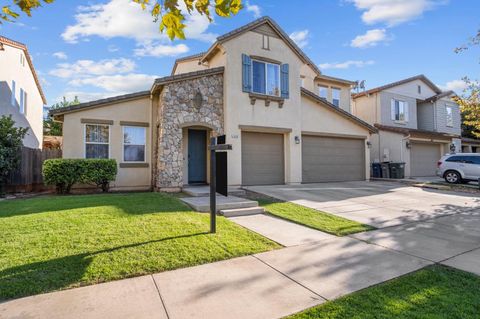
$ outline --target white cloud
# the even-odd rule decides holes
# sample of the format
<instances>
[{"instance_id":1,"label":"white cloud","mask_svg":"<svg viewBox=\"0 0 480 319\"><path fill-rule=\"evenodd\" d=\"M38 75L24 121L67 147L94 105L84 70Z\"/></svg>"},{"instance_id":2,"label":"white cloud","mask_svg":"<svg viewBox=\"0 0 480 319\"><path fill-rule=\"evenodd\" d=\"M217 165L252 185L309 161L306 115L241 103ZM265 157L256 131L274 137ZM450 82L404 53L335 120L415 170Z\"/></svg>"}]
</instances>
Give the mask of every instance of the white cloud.
<instances>
[{"instance_id":1,"label":"white cloud","mask_svg":"<svg viewBox=\"0 0 480 319\"><path fill-rule=\"evenodd\" d=\"M61 51L53 53L53 56L59 59L64 60L68 59L68 57L66 53Z\"/></svg>"},{"instance_id":2,"label":"white cloud","mask_svg":"<svg viewBox=\"0 0 480 319\"><path fill-rule=\"evenodd\" d=\"M432 9L437 5L446 3L446 0L349 0L349 2L353 2L357 9L364 11L362 15L362 19L366 24L371 25L377 23L384 23L389 26L397 25L411 20L421 16L424 12Z\"/></svg>"},{"instance_id":3,"label":"white cloud","mask_svg":"<svg viewBox=\"0 0 480 319\"><path fill-rule=\"evenodd\" d=\"M461 80L453 80L448 82L444 85L439 85L439 87L443 90L450 90L460 93L467 88L467 85L465 81Z\"/></svg>"},{"instance_id":4,"label":"white cloud","mask_svg":"<svg viewBox=\"0 0 480 319\"><path fill-rule=\"evenodd\" d=\"M322 69L347 69L351 67L356 67L360 68L365 66L372 65L375 63L373 60L364 61L356 60L347 60L349 61L341 62L327 63L319 64L319 68Z\"/></svg>"},{"instance_id":5,"label":"white cloud","mask_svg":"<svg viewBox=\"0 0 480 319\"><path fill-rule=\"evenodd\" d=\"M151 56L155 57L174 56L188 52L190 48L184 44L172 45L152 44L148 43L143 45L133 51L136 56Z\"/></svg>"},{"instance_id":6,"label":"white cloud","mask_svg":"<svg viewBox=\"0 0 480 319\"><path fill-rule=\"evenodd\" d=\"M157 76L144 74L131 73L129 74L106 75L102 76L76 79L70 80L69 85L76 87L85 86L91 86L103 89L109 92L115 92L116 96L125 92L129 93L139 91L150 89Z\"/></svg>"},{"instance_id":7,"label":"white cloud","mask_svg":"<svg viewBox=\"0 0 480 319\"><path fill-rule=\"evenodd\" d=\"M248 0L246 3L246 8L247 12L251 12L253 14L254 18L258 18L261 17L261 8L257 5L252 5Z\"/></svg>"},{"instance_id":8,"label":"white cloud","mask_svg":"<svg viewBox=\"0 0 480 319\"><path fill-rule=\"evenodd\" d=\"M137 4L130 0L111 0L106 3L77 7L78 11L75 17L75 24L67 26L61 37L66 41L74 44L80 40L87 40L92 36L99 36L107 39L117 37L121 37L133 39L141 44L146 41L159 40L170 43L166 35L159 32L158 23L154 23L148 9L144 10ZM208 42L214 41L217 35L215 34L206 32L210 24L206 17L195 12L191 15L186 15L186 23L185 34L188 39L195 39ZM181 10L186 10L182 1L181 4Z\"/></svg>"},{"instance_id":9,"label":"white cloud","mask_svg":"<svg viewBox=\"0 0 480 319\"><path fill-rule=\"evenodd\" d=\"M308 44L309 30L307 29L303 30L297 31L291 33L289 36L300 48L303 48Z\"/></svg>"},{"instance_id":10,"label":"white cloud","mask_svg":"<svg viewBox=\"0 0 480 319\"><path fill-rule=\"evenodd\" d=\"M107 59L98 61L88 60L79 60L74 63L63 63L57 64L57 68L50 71L49 74L57 77L64 78L96 76L106 75L118 73L125 73L133 71L136 66L134 61L124 58L120 58L118 59Z\"/></svg>"},{"instance_id":11,"label":"white cloud","mask_svg":"<svg viewBox=\"0 0 480 319\"><path fill-rule=\"evenodd\" d=\"M108 51L112 53L115 52L117 52L121 49L115 45L109 45L107 49Z\"/></svg>"},{"instance_id":12,"label":"white cloud","mask_svg":"<svg viewBox=\"0 0 480 319\"><path fill-rule=\"evenodd\" d=\"M368 30L365 34L356 36L351 42L350 45L353 47L360 48L364 48L376 46L378 43L389 40L387 36L386 31L385 29L371 29L373 30Z\"/></svg>"}]
</instances>

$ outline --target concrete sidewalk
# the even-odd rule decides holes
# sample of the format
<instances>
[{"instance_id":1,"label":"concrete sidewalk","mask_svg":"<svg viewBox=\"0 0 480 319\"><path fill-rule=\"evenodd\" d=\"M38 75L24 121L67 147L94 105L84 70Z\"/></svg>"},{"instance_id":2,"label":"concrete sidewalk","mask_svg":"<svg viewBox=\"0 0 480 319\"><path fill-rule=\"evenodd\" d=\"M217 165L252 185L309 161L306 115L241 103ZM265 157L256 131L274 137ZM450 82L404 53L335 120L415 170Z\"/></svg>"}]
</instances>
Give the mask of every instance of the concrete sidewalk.
<instances>
[{"instance_id":1,"label":"concrete sidewalk","mask_svg":"<svg viewBox=\"0 0 480 319\"><path fill-rule=\"evenodd\" d=\"M0 318L43 318L47 319L82 318L133 318L137 319L156 318L280 318L356 290L364 288L416 270L430 264L423 259L406 255L350 238L339 238L335 237L315 243L291 247L270 252L146 276L41 295L14 300L0 304Z\"/></svg>"}]
</instances>

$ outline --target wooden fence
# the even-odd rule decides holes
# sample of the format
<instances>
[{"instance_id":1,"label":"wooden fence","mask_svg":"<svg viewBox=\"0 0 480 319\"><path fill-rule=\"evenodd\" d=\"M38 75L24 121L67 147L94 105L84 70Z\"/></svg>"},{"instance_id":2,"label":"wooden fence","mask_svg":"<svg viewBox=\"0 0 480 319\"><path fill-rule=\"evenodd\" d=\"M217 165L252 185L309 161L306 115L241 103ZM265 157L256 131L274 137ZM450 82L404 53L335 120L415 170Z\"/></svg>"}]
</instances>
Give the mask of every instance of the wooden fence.
<instances>
[{"instance_id":1,"label":"wooden fence","mask_svg":"<svg viewBox=\"0 0 480 319\"><path fill-rule=\"evenodd\" d=\"M62 157L62 153L60 149L43 149L43 150L24 147L21 150L21 163L18 169L10 174L7 179L6 190L8 192L27 192L42 191L48 189L50 189L43 184L42 171L43 160Z\"/></svg>"}]
</instances>

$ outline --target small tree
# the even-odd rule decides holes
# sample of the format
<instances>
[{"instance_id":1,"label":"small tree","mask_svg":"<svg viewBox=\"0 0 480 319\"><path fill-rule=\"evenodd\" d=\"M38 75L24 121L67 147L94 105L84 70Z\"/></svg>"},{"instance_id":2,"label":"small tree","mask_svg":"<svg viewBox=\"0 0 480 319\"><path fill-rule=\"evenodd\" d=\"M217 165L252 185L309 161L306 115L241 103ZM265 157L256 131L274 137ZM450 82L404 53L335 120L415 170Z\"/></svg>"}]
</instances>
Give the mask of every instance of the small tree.
<instances>
[{"instance_id":1,"label":"small tree","mask_svg":"<svg viewBox=\"0 0 480 319\"><path fill-rule=\"evenodd\" d=\"M0 117L0 195L4 194L4 190L7 176L19 166L21 157L20 156L21 149L23 145L23 139L28 131L28 128L15 127L15 121L13 120L11 115L7 116L4 115Z\"/></svg>"},{"instance_id":2,"label":"small tree","mask_svg":"<svg viewBox=\"0 0 480 319\"><path fill-rule=\"evenodd\" d=\"M464 136L480 138L480 83L477 81L472 81L467 78L464 78L467 86L462 95L454 98L454 99L459 105L461 110L462 116L462 127Z\"/></svg>"},{"instance_id":3,"label":"small tree","mask_svg":"<svg viewBox=\"0 0 480 319\"><path fill-rule=\"evenodd\" d=\"M63 134L63 127L62 123L59 122L55 122L52 117L47 117L43 122L43 129L44 135L55 136L62 136ZM68 101L64 96L62 101L51 106L50 109L56 109L70 106L80 104L80 101L79 101L77 96L76 95L73 101Z\"/></svg>"}]
</instances>

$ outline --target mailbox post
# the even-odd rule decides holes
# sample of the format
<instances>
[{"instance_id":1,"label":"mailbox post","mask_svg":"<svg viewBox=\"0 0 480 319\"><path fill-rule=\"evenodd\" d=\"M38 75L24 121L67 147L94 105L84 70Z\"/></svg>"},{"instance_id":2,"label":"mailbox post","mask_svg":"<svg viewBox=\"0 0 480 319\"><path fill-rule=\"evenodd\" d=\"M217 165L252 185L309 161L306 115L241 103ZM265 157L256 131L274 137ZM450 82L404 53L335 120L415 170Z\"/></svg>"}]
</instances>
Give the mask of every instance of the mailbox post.
<instances>
[{"instance_id":1,"label":"mailbox post","mask_svg":"<svg viewBox=\"0 0 480 319\"><path fill-rule=\"evenodd\" d=\"M228 144L217 144L217 138L213 136L210 140L209 151L210 149L210 233L216 233L216 209L217 177L217 166L216 159L217 151L226 151L232 149L232 145ZM222 174L227 174L226 169L225 172L219 172ZM221 139L224 140L224 137ZM226 179L226 175L224 178Z\"/></svg>"}]
</instances>

